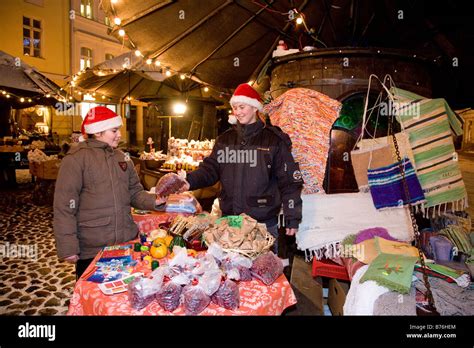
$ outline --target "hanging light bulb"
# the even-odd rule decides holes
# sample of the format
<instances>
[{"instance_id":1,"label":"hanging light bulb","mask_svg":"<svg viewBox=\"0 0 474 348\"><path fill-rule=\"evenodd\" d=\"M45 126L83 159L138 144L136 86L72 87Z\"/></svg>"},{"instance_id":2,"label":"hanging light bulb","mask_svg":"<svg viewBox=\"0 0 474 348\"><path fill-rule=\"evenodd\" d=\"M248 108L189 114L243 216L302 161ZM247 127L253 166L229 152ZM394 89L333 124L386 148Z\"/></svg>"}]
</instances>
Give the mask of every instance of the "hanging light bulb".
<instances>
[{"instance_id":1,"label":"hanging light bulb","mask_svg":"<svg viewBox=\"0 0 474 348\"><path fill-rule=\"evenodd\" d=\"M183 81L186 77L185 74L180 74L181 81L182 79Z\"/></svg>"},{"instance_id":2,"label":"hanging light bulb","mask_svg":"<svg viewBox=\"0 0 474 348\"><path fill-rule=\"evenodd\" d=\"M102 98L103 99L107 98L103 95Z\"/></svg>"},{"instance_id":3,"label":"hanging light bulb","mask_svg":"<svg viewBox=\"0 0 474 348\"><path fill-rule=\"evenodd\" d=\"M156 66L160 66L161 64L159 60L156 60L155 63Z\"/></svg>"},{"instance_id":4,"label":"hanging light bulb","mask_svg":"<svg viewBox=\"0 0 474 348\"><path fill-rule=\"evenodd\" d=\"M146 61L146 64L150 65L151 63L152 65L152 59L148 58Z\"/></svg>"},{"instance_id":5,"label":"hanging light bulb","mask_svg":"<svg viewBox=\"0 0 474 348\"><path fill-rule=\"evenodd\" d=\"M24 98L20 98L20 102L24 103L23 102L26 100Z\"/></svg>"},{"instance_id":6,"label":"hanging light bulb","mask_svg":"<svg viewBox=\"0 0 474 348\"><path fill-rule=\"evenodd\" d=\"M10 98L10 95L8 94L7 93L6 98Z\"/></svg>"},{"instance_id":7,"label":"hanging light bulb","mask_svg":"<svg viewBox=\"0 0 474 348\"><path fill-rule=\"evenodd\" d=\"M135 55L138 57L142 55L141 53L138 49L135 51Z\"/></svg>"},{"instance_id":8,"label":"hanging light bulb","mask_svg":"<svg viewBox=\"0 0 474 348\"><path fill-rule=\"evenodd\" d=\"M69 100L72 100L74 98L71 96L69 96Z\"/></svg>"},{"instance_id":9,"label":"hanging light bulb","mask_svg":"<svg viewBox=\"0 0 474 348\"><path fill-rule=\"evenodd\" d=\"M299 16L296 20L296 23L299 25L303 23L303 19L300 17Z\"/></svg>"},{"instance_id":10,"label":"hanging light bulb","mask_svg":"<svg viewBox=\"0 0 474 348\"><path fill-rule=\"evenodd\" d=\"M47 95L46 93L46 98L50 98L51 95L48 93Z\"/></svg>"},{"instance_id":11,"label":"hanging light bulb","mask_svg":"<svg viewBox=\"0 0 474 348\"><path fill-rule=\"evenodd\" d=\"M185 113L187 108L186 104L179 102L173 105L173 110L175 114L180 115Z\"/></svg>"},{"instance_id":12,"label":"hanging light bulb","mask_svg":"<svg viewBox=\"0 0 474 348\"><path fill-rule=\"evenodd\" d=\"M118 31L119 36L124 37L125 35L125 30L121 29Z\"/></svg>"},{"instance_id":13,"label":"hanging light bulb","mask_svg":"<svg viewBox=\"0 0 474 348\"><path fill-rule=\"evenodd\" d=\"M168 68L165 73L165 75L169 77L170 75L171 77L171 73Z\"/></svg>"},{"instance_id":14,"label":"hanging light bulb","mask_svg":"<svg viewBox=\"0 0 474 348\"><path fill-rule=\"evenodd\" d=\"M28 102L32 102L32 101L29 97Z\"/></svg>"},{"instance_id":15,"label":"hanging light bulb","mask_svg":"<svg viewBox=\"0 0 474 348\"><path fill-rule=\"evenodd\" d=\"M82 92L80 91L77 92L79 93L77 94L82 95Z\"/></svg>"},{"instance_id":16,"label":"hanging light bulb","mask_svg":"<svg viewBox=\"0 0 474 348\"><path fill-rule=\"evenodd\" d=\"M2 94L5 95L6 93L6 91L2 91Z\"/></svg>"},{"instance_id":17,"label":"hanging light bulb","mask_svg":"<svg viewBox=\"0 0 474 348\"><path fill-rule=\"evenodd\" d=\"M209 90L210 89L206 86L205 88L204 86L204 92L208 92Z\"/></svg>"},{"instance_id":18,"label":"hanging light bulb","mask_svg":"<svg viewBox=\"0 0 474 348\"><path fill-rule=\"evenodd\" d=\"M117 17L114 18L114 22L116 25L120 25L121 23L121 19Z\"/></svg>"}]
</instances>

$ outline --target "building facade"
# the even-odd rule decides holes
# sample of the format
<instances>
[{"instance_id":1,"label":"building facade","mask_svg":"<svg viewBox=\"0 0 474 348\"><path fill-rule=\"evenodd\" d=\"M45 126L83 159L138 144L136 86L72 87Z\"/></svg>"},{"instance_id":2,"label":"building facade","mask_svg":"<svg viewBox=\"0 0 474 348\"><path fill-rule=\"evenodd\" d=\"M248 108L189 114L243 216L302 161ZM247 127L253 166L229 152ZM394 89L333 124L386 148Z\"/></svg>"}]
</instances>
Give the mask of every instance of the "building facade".
<instances>
[{"instance_id":1,"label":"building facade","mask_svg":"<svg viewBox=\"0 0 474 348\"><path fill-rule=\"evenodd\" d=\"M65 86L74 74L86 68L91 67L128 51L118 40L106 33L113 19L107 18L100 7L100 0L2 0L0 6L0 31L2 38L0 42L0 49L34 67L67 91L80 103L73 108L67 108L63 105L48 108L48 113L41 112L47 116L42 123L47 124L59 142L68 141L72 132L80 130L82 119L88 109L100 103L104 105L104 101L83 100L83 95ZM121 114L121 105L106 105ZM24 111L30 113L43 110L43 106L36 106L37 111L29 110ZM125 127L122 132L126 134Z\"/></svg>"}]
</instances>

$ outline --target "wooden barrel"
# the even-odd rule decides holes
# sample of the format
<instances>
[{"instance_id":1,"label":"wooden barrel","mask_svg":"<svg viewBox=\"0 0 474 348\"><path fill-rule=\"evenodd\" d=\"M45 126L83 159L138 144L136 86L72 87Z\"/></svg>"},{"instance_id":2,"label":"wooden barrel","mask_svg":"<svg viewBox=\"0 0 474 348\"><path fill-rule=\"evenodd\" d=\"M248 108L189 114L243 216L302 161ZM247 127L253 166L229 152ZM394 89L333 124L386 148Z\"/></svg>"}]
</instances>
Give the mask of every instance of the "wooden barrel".
<instances>
[{"instance_id":1,"label":"wooden barrel","mask_svg":"<svg viewBox=\"0 0 474 348\"><path fill-rule=\"evenodd\" d=\"M386 74L390 74L397 87L403 88L426 97L430 97L432 93L432 83L431 72L434 67L433 61L410 52L401 50L382 48L345 48L319 49L275 58L270 68L271 74L270 91L272 98L276 98L290 88L295 87L314 89L331 97L342 101L346 97L367 89L369 74L375 74L382 79Z\"/></svg>"}]
</instances>

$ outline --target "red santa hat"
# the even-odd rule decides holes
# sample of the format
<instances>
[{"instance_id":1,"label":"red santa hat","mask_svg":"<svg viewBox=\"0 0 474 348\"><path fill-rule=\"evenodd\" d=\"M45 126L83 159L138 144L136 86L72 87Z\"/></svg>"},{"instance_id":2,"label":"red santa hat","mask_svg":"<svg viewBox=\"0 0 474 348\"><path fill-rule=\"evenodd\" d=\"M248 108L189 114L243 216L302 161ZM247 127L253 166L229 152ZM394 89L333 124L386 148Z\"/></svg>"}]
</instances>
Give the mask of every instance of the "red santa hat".
<instances>
[{"instance_id":1,"label":"red santa hat","mask_svg":"<svg viewBox=\"0 0 474 348\"><path fill-rule=\"evenodd\" d=\"M89 110L87 114L82 123L81 130L82 134L93 134L101 132L110 129L120 127L122 126L122 118L114 112L106 107L102 106L98 106Z\"/></svg>"},{"instance_id":2,"label":"red santa hat","mask_svg":"<svg viewBox=\"0 0 474 348\"><path fill-rule=\"evenodd\" d=\"M261 98L258 92L246 83L241 84L236 88L234 93L230 100L230 104L238 103L242 103L247 104L256 108L261 112L263 110L263 106Z\"/></svg>"}]
</instances>

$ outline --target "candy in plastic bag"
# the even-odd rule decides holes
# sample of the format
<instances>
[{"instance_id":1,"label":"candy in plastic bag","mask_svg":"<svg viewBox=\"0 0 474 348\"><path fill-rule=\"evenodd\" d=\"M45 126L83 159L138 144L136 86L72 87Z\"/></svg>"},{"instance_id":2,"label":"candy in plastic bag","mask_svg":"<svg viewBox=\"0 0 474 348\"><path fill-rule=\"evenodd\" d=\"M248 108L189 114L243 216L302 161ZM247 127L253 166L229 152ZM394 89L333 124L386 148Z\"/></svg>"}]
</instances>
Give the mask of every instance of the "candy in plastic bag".
<instances>
[{"instance_id":1,"label":"candy in plastic bag","mask_svg":"<svg viewBox=\"0 0 474 348\"><path fill-rule=\"evenodd\" d=\"M238 284L228 279L222 282L218 290L213 294L211 298L213 303L230 310L234 310L238 308L240 299L239 294L239 289Z\"/></svg>"},{"instance_id":2,"label":"candy in plastic bag","mask_svg":"<svg viewBox=\"0 0 474 348\"><path fill-rule=\"evenodd\" d=\"M174 173L169 173L162 176L159 180L156 185L155 193L161 197L166 197L171 194L183 192L182 191L186 183L186 181L178 175Z\"/></svg>"},{"instance_id":3,"label":"candy in plastic bag","mask_svg":"<svg viewBox=\"0 0 474 348\"><path fill-rule=\"evenodd\" d=\"M251 269L250 269L252 276L261 281L267 285L271 285L279 276L283 274L283 263L274 253L270 251L257 257L253 262Z\"/></svg>"},{"instance_id":4,"label":"candy in plastic bag","mask_svg":"<svg viewBox=\"0 0 474 348\"><path fill-rule=\"evenodd\" d=\"M186 315L196 315L202 312L209 304L211 300L209 296L205 292L203 288L199 286L188 285L184 287L182 294L183 294L183 302L184 308Z\"/></svg>"},{"instance_id":5,"label":"candy in plastic bag","mask_svg":"<svg viewBox=\"0 0 474 348\"><path fill-rule=\"evenodd\" d=\"M182 291L182 286L171 281L164 285L156 295L156 299L159 304L163 309L167 311L172 312L179 306L180 302L180 298Z\"/></svg>"},{"instance_id":6,"label":"candy in plastic bag","mask_svg":"<svg viewBox=\"0 0 474 348\"><path fill-rule=\"evenodd\" d=\"M140 310L144 308L150 304L154 299L156 294L160 289L162 283L157 281L154 279L140 277L133 280L128 286L128 296L130 304L133 309Z\"/></svg>"}]
</instances>

